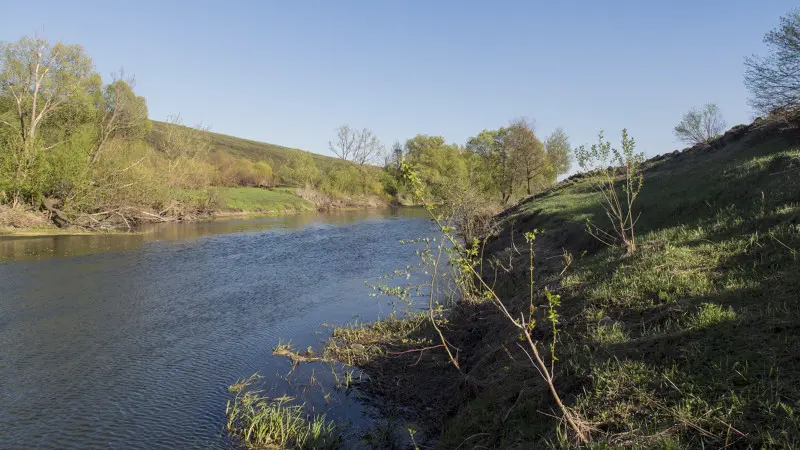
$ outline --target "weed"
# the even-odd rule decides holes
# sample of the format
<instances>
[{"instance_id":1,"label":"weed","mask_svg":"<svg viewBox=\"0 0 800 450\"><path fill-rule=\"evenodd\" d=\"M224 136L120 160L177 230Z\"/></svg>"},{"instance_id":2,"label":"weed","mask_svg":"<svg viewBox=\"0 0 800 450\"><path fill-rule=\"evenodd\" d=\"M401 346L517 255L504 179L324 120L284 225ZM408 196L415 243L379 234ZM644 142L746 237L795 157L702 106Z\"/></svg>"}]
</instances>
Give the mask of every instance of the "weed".
<instances>
[{"instance_id":1,"label":"weed","mask_svg":"<svg viewBox=\"0 0 800 450\"><path fill-rule=\"evenodd\" d=\"M255 379L251 378L236 383L229 389L237 394L233 401L229 401L226 408L227 428L230 434L240 439L243 445L248 448L270 448L335 449L341 447L342 439L333 422L327 421L324 415L309 416L304 410L304 406L289 404L294 399L287 397L272 399L262 396L259 392L245 390Z\"/></svg>"}]
</instances>

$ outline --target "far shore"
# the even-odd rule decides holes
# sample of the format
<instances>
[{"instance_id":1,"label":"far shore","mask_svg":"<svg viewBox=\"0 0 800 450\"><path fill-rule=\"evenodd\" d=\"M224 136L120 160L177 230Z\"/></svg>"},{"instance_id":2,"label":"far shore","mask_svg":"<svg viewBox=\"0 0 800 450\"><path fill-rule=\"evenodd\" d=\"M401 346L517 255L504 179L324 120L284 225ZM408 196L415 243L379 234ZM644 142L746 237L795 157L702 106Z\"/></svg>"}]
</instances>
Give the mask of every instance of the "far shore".
<instances>
[{"instance_id":1,"label":"far shore","mask_svg":"<svg viewBox=\"0 0 800 450\"><path fill-rule=\"evenodd\" d=\"M48 225L40 225L33 227L8 227L0 225L0 240L8 238L34 238L64 236L91 236L114 235L129 235L146 234L146 231L139 230L136 226L133 230L117 229L94 230L73 226L66 228L60 228L53 224ZM232 210L216 212L210 215L200 216L167 222L162 224L175 223L187 223L240 218L245 219L252 218L290 216L305 213L331 213L341 211L349 211L386 208L399 205L383 205L372 207L366 206L338 207L327 210L284 209L277 211L236 211ZM159 225L159 222L146 225Z\"/></svg>"}]
</instances>

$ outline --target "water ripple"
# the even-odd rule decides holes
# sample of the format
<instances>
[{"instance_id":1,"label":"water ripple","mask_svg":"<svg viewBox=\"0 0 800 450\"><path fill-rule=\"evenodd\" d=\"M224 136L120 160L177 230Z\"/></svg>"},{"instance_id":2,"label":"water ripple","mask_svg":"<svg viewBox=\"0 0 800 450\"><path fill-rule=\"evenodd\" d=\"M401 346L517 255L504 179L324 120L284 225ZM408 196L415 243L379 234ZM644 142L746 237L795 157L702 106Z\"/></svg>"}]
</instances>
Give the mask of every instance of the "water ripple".
<instances>
[{"instance_id":1,"label":"water ripple","mask_svg":"<svg viewBox=\"0 0 800 450\"><path fill-rule=\"evenodd\" d=\"M376 303L368 298L363 282L414 261L413 249L399 245L397 239L419 237L430 232L430 224L422 220L394 216L326 223L310 222L299 228L274 227L234 234L205 235L177 232L192 239L173 239L119 246L106 245L102 254L69 249L69 241L59 241L63 252L42 250L41 254L57 255L30 261L27 257L41 250L15 246L24 259L0 264L0 444L4 448L223 448L232 446L224 433L224 407L229 397L226 386L256 371L269 377L285 367L270 356L270 349L281 338L305 346L319 343L319 323L347 321L355 312L364 317L375 315ZM265 381L277 386L282 384L277 378ZM236 229L249 230L239 221Z\"/></svg>"}]
</instances>

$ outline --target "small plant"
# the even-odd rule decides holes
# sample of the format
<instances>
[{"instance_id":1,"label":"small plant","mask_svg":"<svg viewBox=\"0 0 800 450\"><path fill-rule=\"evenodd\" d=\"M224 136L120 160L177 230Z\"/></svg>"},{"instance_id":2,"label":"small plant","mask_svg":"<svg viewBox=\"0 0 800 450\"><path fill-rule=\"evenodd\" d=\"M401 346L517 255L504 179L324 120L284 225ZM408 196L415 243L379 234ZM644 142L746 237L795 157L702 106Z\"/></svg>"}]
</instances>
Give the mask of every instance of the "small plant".
<instances>
[{"instance_id":1,"label":"small plant","mask_svg":"<svg viewBox=\"0 0 800 450\"><path fill-rule=\"evenodd\" d=\"M246 448L288 448L311 449L333 449L341 447L342 438L332 421L327 421L324 415L309 416L304 410L304 406L289 404L293 399L289 397L270 399L263 396L257 391L249 391L245 389L256 379L251 377L235 384L228 389L232 392L237 392L235 399L228 402L226 409L227 427L230 434L240 439Z\"/></svg>"},{"instance_id":2,"label":"small plant","mask_svg":"<svg viewBox=\"0 0 800 450\"><path fill-rule=\"evenodd\" d=\"M711 303L703 303L695 316L691 320L693 325L699 328L707 327L713 325L726 321L735 320L737 316L736 312L731 308L724 308L719 305Z\"/></svg>"},{"instance_id":3,"label":"small plant","mask_svg":"<svg viewBox=\"0 0 800 450\"><path fill-rule=\"evenodd\" d=\"M575 151L580 168L589 173L591 186L601 195L600 203L612 227L612 232L607 231L590 221L587 222L587 230L595 238L609 246L620 243L626 248L628 255L636 251L635 225L638 219L634 214L634 204L643 186L643 176L640 170L645 158L642 153L635 153L635 140L628 135L627 130L622 129L622 149L612 148L610 141L604 141L603 131L599 132L598 143L587 149L583 145ZM620 192L618 192L617 182L621 177ZM619 167L612 167L615 163Z\"/></svg>"}]
</instances>

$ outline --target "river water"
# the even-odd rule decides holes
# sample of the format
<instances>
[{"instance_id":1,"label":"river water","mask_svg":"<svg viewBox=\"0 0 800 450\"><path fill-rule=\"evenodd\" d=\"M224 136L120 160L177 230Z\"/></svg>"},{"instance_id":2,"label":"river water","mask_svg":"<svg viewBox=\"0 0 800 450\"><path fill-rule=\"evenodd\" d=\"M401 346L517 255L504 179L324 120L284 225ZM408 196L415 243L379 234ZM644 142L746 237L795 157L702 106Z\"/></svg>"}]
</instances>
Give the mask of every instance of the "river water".
<instances>
[{"instance_id":1,"label":"river water","mask_svg":"<svg viewBox=\"0 0 800 450\"><path fill-rule=\"evenodd\" d=\"M270 354L279 341L318 346L330 331L324 324L341 324L359 317L367 321L389 311L387 305L370 297L365 283L416 261L415 248L397 241L431 235L432 226L420 209L398 209L167 225L153 228L143 235L68 236L0 240L0 448L225 448L234 445L225 435L225 409L229 385L258 371L267 389L291 393L293 388L285 378L290 363ZM368 412L362 402L343 400L328 409L329 417L358 424Z\"/></svg>"}]
</instances>

